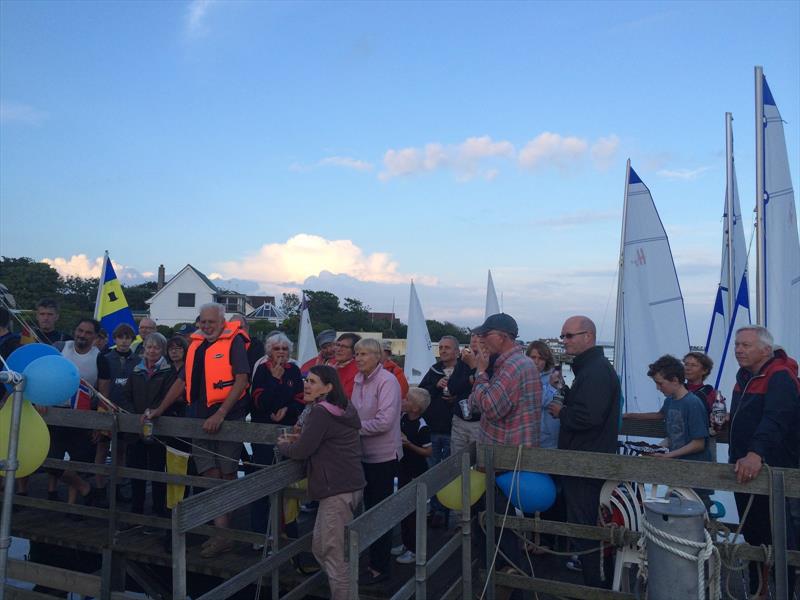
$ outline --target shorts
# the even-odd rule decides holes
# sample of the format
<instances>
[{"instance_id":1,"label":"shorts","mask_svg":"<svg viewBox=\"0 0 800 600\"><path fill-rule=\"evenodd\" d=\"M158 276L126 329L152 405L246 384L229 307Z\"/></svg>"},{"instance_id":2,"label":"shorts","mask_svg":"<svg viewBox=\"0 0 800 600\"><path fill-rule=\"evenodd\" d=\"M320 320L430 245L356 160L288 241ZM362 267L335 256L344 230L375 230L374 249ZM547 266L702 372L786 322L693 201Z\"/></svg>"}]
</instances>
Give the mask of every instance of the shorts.
<instances>
[{"instance_id":1,"label":"shorts","mask_svg":"<svg viewBox=\"0 0 800 600\"><path fill-rule=\"evenodd\" d=\"M222 474L229 475L237 472L239 468L239 462L242 450L242 442L236 441L222 441L206 439L192 439L193 446L192 454L198 474L202 475L207 471L214 468L219 469Z\"/></svg>"},{"instance_id":2,"label":"shorts","mask_svg":"<svg viewBox=\"0 0 800 600\"><path fill-rule=\"evenodd\" d=\"M82 462L93 462L95 453L93 445L91 441L91 431L89 430L54 425L49 427L50 435L50 448L48 454L48 458L63 460L65 456L65 453L69 454L70 460ZM48 469L47 471L57 476L63 475L64 469Z\"/></svg>"}]
</instances>

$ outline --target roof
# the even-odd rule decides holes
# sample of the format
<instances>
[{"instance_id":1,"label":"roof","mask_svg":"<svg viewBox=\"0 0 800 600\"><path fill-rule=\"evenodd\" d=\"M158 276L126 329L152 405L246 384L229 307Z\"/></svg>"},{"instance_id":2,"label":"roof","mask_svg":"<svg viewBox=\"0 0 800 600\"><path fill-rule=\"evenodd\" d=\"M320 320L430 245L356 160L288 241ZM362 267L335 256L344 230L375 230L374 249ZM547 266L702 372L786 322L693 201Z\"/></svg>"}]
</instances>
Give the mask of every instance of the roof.
<instances>
[{"instance_id":1,"label":"roof","mask_svg":"<svg viewBox=\"0 0 800 600\"><path fill-rule=\"evenodd\" d=\"M163 287L147 300L146 303L149 304L159 295L182 276L186 272L190 270L202 280L209 288L214 293L219 293L219 290L207 276L195 268L190 264L188 264L165 283Z\"/></svg>"},{"instance_id":2,"label":"roof","mask_svg":"<svg viewBox=\"0 0 800 600\"><path fill-rule=\"evenodd\" d=\"M246 315L248 318L275 319L284 320L287 316L273 304L265 302L260 306Z\"/></svg>"}]
</instances>

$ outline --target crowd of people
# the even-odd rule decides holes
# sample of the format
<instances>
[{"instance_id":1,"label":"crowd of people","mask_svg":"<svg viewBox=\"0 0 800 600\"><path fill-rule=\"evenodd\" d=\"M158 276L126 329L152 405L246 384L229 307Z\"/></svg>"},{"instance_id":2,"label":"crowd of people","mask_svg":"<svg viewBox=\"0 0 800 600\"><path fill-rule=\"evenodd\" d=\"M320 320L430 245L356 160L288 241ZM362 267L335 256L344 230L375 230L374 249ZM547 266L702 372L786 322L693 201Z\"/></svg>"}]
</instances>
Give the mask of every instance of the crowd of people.
<instances>
[{"instance_id":1,"label":"crowd of people","mask_svg":"<svg viewBox=\"0 0 800 600\"><path fill-rule=\"evenodd\" d=\"M226 320L224 307L214 303L201 306L196 329L166 340L147 317L139 322L139 344L130 325L119 325L111 334L112 348L101 353L95 345L100 325L92 319L81 319L71 336L55 330L59 307L45 299L36 306L37 340L55 345L78 369L82 379L119 409L142 415L143 423L170 414L202 419L204 432L214 435L225 422L245 419L287 427L275 445L253 444L252 463L268 466L279 456L307 461L308 497L318 504L312 551L329 578L332 598L349 598L349 578L345 561L344 529L361 503L367 510L451 454L460 452L471 443L616 453L622 419L658 419L666 421L666 451L653 456L709 461L710 413L721 392L704 382L714 365L706 355L692 351L681 359L668 355L656 358L647 372L666 399L658 413L621 414L624 401L618 376L597 343L595 323L583 315L566 318L560 336L575 379L567 385L548 345L540 340L521 347L516 320L504 313L492 315L472 331L470 344L461 350L457 339L446 335L439 342L439 359L413 388L378 340L327 330L317 335L318 356L301 366L291 360L292 342L281 331L269 335L263 345L249 337L244 317ZM736 358L740 366L729 412L730 459L740 484L756 479L764 465L798 468L800 391L796 361L774 346L771 334L764 327L748 326L735 333ZM122 436L117 448L110 448L104 433L51 427L51 457L104 462L109 451L117 452L118 463L143 469L164 470L165 448L133 434ZM558 501L545 517L596 526L603 479L566 476L558 478ZM401 565L415 563L414 514L402 521L402 544L393 547L390 532L371 545L364 584L377 584L389 577L393 554ZM222 479L236 478L243 444L212 439L186 441L199 475ZM69 470L50 473L48 497L59 498L58 479L67 484L69 502L103 503L107 494L103 477L89 482ZM593 541L574 539L571 567L582 570L585 585L609 587L601 577L601 552L591 552ZM748 544L770 544L769 497L755 496L742 532ZM507 531L496 536L504 557L501 568L526 570L519 541ZM215 535L202 544L201 555L211 558L231 549L230 539ZM254 531L267 532L267 499L253 504L250 521ZM0 350L7 355L14 347L8 315L0 310ZM164 484L152 484L152 513L166 516ZM429 526L445 527L449 512L433 498ZM133 484L132 511L144 513L145 482ZM80 390L70 406L92 408L91 395ZM766 593L753 587L766 580L751 563L751 594ZM509 500L495 488L495 506L502 511ZM736 504L742 513L750 494L736 493ZM214 519L221 528L230 526L230 514ZM707 505L712 490L696 490ZM789 545L795 548L796 534L790 525ZM27 481L20 480L19 493L27 494Z\"/></svg>"}]
</instances>

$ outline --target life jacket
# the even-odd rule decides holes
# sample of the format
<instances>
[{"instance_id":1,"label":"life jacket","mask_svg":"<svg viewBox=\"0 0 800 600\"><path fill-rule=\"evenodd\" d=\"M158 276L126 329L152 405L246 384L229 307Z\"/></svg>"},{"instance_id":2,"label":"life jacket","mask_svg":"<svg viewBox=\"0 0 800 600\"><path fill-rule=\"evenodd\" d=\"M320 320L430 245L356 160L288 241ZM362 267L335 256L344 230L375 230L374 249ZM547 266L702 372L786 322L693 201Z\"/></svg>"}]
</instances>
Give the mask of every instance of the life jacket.
<instances>
[{"instance_id":1,"label":"life jacket","mask_svg":"<svg viewBox=\"0 0 800 600\"><path fill-rule=\"evenodd\" d=\"M228 388L234 385L235 379L231 365L231 346L236 336L243 336L247 349L251 341L238 322L226 322L220 337L206 348L204 366L207 407L224 402L229 392ZM190 345L188 349L185 364L186 403L191 403L192 372L194 365L194 359L197 349L206 339L201 333L195 332L190 337ZM247 393L247 389L244 389L239 399Z\"/></svg>"}]
</instances>

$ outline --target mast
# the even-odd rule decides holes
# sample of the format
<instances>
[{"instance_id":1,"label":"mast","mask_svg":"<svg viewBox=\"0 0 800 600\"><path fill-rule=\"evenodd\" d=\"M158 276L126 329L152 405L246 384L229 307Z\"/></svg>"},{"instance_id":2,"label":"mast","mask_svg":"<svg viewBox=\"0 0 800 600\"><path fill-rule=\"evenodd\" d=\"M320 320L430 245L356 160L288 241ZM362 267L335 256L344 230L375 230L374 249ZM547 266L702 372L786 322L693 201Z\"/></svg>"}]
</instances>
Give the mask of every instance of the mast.
<instances>
[{"instance_id":1,"label":"mast","mask_svg":"<svg viewBox=\"0 0 800 600\"><path fill-rule=\"evenodd\" d=\"M739 283L736 279L734 260L734 171L733 151L732 113L726 111L725 115L726 129L726 206L725 210L726 220L726 236L728 287L725 325L728 327L732 321L732 316L738 290Z\"/></svg>"},{"instance_id":2,"label":"mast","mask_svg":"<svg viewBox=\"0 0 800 600\"><path fill-rule=\"evenodd\" d=\"M767 328L766 299L766 282L765 210L764 202L765 190L764 167L764 119L763 96L763 67L755 66L755 106L756 146L755 150L756 156L756 256L757 263L756 274L756 323Z\"/></svg>"},{"instance_id":3,"label":"mast","mask_svg":"<svg viewBox=\"0 0 800 600\"><path fill-rule=\"evenodd\" d=\"M623 212L620 248L620 253L618 265L618 280L616 313L614 347L614 366L617 373L622 376L624 347L623 307L624 257L624 251L626 228L626 220L628 204L628 193L630 173L630 159L628 159L626 165ZM623 392L625 391L625 382L622 380Z\"/></svg>"}]
</instances>

